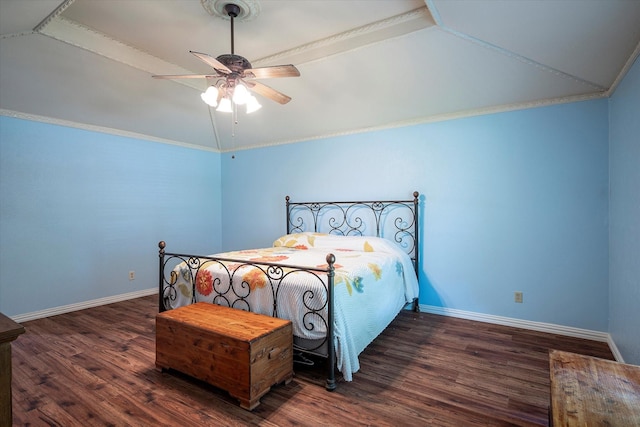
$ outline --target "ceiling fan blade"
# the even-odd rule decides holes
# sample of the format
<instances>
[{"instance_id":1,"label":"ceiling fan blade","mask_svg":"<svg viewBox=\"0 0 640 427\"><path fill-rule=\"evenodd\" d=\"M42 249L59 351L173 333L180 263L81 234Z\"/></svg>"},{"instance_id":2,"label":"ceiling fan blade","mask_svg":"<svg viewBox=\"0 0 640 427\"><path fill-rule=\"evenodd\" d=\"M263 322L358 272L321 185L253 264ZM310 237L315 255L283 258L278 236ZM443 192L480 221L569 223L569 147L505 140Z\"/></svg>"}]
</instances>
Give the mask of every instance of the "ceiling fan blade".
<instances>
[{"instance_id":1,"label":"ceiling fan blade","mask_svg":"<svg viewBox=\"0 0 640 427\"><path fill-rule=\"evenodd\" d=\"M158 79L180 79L201 78L216 77L218 76L204 75L200 75L191 74L187 75L154 75L151 77Z\"/></svg>"},{"instance_id":2,"label":"ceiling fan blade","mask_svg":"<svg viewBox=\"0 0 640 427\"><path fill-rule=\"evenodd\" d=\"M189 51L194 55L202 61L206 63L218 71L222 73L228 74L233 72L229 68L220 62L215 58L207 54L193 51Z\"/></svg>"},{"instance_id":3,"label":"ceiling fan blade","mask_svg":"<svg viewBox=\"0 0 640 427\"><path fill-rule=\"evenodd\" d=\"M291 99L290 97L270 87L260 83L256 82L244 82L248 88L257 93L272 100L281 104L287 104Z\"/></svg>"},{"instance_id":4,"label":"ceiling fan blade","mask_svg":"<svg viewBox=\"0 0 640 427\"><path fill-rule=\"evenodd\" d=\"M289 64L290 65L285 65L273 66L249 69L244 70L245 76L247 78L254 78L258 79L269 78L296 77L301 75L297 68L293 65Z\"/></svg>"}]
</instances>

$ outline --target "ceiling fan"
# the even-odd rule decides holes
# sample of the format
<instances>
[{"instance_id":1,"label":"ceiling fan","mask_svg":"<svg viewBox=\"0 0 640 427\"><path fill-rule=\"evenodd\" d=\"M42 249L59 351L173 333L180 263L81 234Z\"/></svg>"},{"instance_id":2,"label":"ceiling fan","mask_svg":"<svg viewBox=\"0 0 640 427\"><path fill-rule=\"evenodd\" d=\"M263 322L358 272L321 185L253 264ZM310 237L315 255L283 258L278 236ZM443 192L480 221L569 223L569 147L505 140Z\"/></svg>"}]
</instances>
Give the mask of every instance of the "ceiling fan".
<instances>
[{"instance_id":1,"label":"ceiling fan","mask_svg":"<svg viewBox=\"0 0 640 427\"><path fill-rule=\"evenodd\" d=\"M301 76L298 70L293 64L253 68L247 59L234 53L234 19L240 14L241 10L239 6L231 2L223 6L225 13L229 16L231 24L231 53L221 55L216 58L204 53L189 51L199 59L214 68L214 73L210 74L166 75L152 75L154 79L168 79L206 78L208 85L207 91L201 95L204 102L214 107L218 105L217 111L232 112L231 100L238 105L246 104L248 113L257 110L261 107L255 98L247 91L249 90L284 105L290 101L290 97L268 86L258 82L253 79L292 77Z\"/></svg>"}]
</instances>

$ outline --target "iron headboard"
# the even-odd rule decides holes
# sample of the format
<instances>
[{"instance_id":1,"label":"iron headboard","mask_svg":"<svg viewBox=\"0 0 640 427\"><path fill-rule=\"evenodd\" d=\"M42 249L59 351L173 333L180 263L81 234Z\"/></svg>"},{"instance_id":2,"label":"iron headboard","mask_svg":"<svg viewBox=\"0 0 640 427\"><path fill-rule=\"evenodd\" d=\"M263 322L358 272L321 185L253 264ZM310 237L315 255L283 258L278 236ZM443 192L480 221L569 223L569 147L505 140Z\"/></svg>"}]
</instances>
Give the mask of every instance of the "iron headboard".
<instances>
[{"instance_id":1,"label":"iron headboard","mask_svg":"<svg viewBox=\"0 0 640 427\"><path fill-rule=\"evenodd\" d=\"M419 236L418 203L419 192L413 191L413 200L379 201L327 202L291 202L290 197L286 195L286 226L287 234L302 232L314 232L348 236L372 236L384 238L393 241L408 254L412 261L417 275L419 270Z\"/></svg>"}]
</instances>

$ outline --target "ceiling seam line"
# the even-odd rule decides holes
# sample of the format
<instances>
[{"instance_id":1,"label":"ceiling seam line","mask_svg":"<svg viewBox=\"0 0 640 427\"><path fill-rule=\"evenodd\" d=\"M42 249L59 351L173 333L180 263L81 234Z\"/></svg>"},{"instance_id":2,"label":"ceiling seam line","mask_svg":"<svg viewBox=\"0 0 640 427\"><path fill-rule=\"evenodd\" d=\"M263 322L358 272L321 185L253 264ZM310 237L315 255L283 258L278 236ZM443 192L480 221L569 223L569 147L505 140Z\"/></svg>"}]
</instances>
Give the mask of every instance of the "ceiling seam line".
<instances>
[{"instance_id":1,"label":"ceiling seam line","mask_svg":"<svg viewBox=\"0 0 640 427\"><path fill-rule=\"evenodd\" d=\"M443 24L441 16L436 6L435 5L433 0L425 0L425 4L431 15L434 21L437 26L443 26Z\"/></svg>"},{"instance_id":2,"label":"ceiling seam line","mask_svg":"<svg viewBox=\"0 0 640 427\"><path fill-rule=\"evenodd\" d=\"M219 136L217 130L215 123L214 115L212 113L211 109L208 105L207 108L209 113L210 121L214 135L215 140L218 151L221 152L221 148Z\"/></svg>"},{"instance_id":3,"label":"ceiling seam line","mask_svg":"<svg viewBox=\"0 0 640 427\"><path fill-rule=\"evenodd\" d=\"M578 77L546 65L503 48L461 32L445 26L438 26L444 31L462 39L466 40L490 50L492 50L502 55L513 58L521 62L543 70L569 79L588 86L599 91L606 92L608 89L600 85Z\"/></svg>"},{"instance_id":4,"label":"ceiling seam line","mask_svg":"<svg viewBox=\"0 0 640 427\"><path fill-rule=\"evenodd\" d=\"M608 97L612 96L615 91L628 72L634 64L637 58L640 57L640 40L630 57L625 63L621 70L616 77L610 88L607 91L607 95Z\"/></svg>"}]
</instances>

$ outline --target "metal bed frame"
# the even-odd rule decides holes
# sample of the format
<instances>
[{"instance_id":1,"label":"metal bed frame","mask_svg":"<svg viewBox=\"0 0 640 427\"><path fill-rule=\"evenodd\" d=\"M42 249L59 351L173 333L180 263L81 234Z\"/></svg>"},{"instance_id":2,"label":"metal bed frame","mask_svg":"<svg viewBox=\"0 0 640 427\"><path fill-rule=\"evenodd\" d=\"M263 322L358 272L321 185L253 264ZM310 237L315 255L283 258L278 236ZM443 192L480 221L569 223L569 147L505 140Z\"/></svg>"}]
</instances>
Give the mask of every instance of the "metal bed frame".
<instances>
[{"instance_id":1,"label":"metal bed frame","mask_svg":"<svg viewBox=\"0 0 640 427\"><path fill-rule=\"evenodd\" d=\"M303 327L310 331L321 325L327 330L326 337L318 342L301 344L294 342L294 349L299 352L317 355L328 358L326 389L332 392L337 387L335 369L336 362L334 342L333 313L334 296L335 256L330 253L326 255L327 268L314 268L267 262L257 262L212 256L173 253L165 252L166 243L161 240L158 244L159 250L159 312L169 310L179 291L176 287L178 278L174 268L178 263L185 263L189 268L192 287L192 303L196 301L196 278L199 270L214 263L222 266L228 275L228 280L215 279L213 285L214 303L244 310L251 311L248 297L251 291L249 284L235 275L236 269L228 269L225 263L255 267L262 272L271 291L274 306L270 316L278 317L278 298L281 284L291 273L308 274L311 281L318 280L327 298L318 298L310 288L303 293L303 304L306 310L303 316ZM311 231L321 233L350 236L375 236L389 239L397 243L411 258L417 275L419 271L419 230L418 201L419 193L414 191L412 200L335 202L291 202L288 195L286 199L286 226L287 234ZM412 302L412 310L419 311L418 298ZM326 318L322 313L326 309Z\"/></svg>"}]
</instances>

